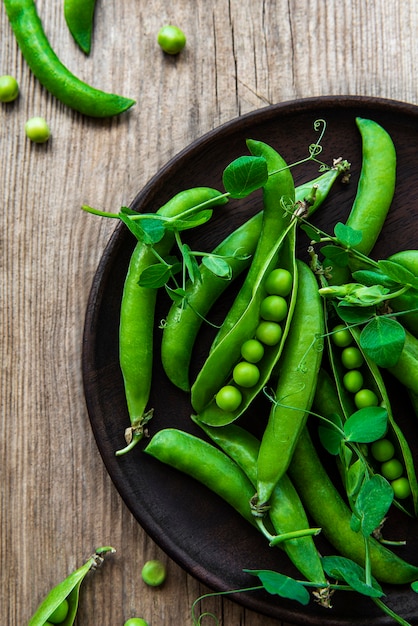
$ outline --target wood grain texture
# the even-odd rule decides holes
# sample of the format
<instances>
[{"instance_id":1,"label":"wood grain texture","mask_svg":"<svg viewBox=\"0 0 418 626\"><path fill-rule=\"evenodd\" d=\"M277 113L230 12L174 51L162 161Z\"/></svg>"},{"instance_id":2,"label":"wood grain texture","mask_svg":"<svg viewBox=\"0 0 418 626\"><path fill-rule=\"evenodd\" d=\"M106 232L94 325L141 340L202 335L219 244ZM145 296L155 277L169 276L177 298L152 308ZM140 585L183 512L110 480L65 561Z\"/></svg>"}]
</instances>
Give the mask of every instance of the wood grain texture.
<instances>
[{"instance_id":1,"label":"wood grain texture","mask_svg":"<svg viewBox=\"0 0 418 626\"><path fill-rule=\"evenodd\" d=\"M347 94L378 96L417 103L416 60L418 56L418 14L416 1L331 2L298 0L150 0L98 1L92 51L88 59L77 49L66 28L61 2L38 0L36 4L53 47L74 73L95 86L138 99L135 108L116 120L91 120L69 110L48 94L31 75L17 48L2 3L0 11L0 74L13 74L19 82L22 94L15 103L0 106L0 191L2 202L0 305L1 309L0 520L0 622L9 626L24 625L47 591L87 558L97 545L113 544L118 551L102 569L85 581L77 624L121 626L128 617L141 614L153 626L191 624L190 605L199 595L208 591L165 557L137 524L112 485L97 450L85 408L81 372L82 333L87 299L94 272L115 224L80 211L83 202L111 212L128 203L158 169L193 140L230 119L272 103L316 95ZM272 626L279 623L244 609L228 599L206 599L202 610L213 612L225 626ZM177 59L163 55L156 45L156 32L166 22L178 23L188 37L187 47ZM167 561L169 575L165 588L152 590L140 583L141 564L151 557ZM33 115L43 115L51 126L52 138L46 145L31 145L24 136L24 122Z\"/></svg>"}]
</instances>

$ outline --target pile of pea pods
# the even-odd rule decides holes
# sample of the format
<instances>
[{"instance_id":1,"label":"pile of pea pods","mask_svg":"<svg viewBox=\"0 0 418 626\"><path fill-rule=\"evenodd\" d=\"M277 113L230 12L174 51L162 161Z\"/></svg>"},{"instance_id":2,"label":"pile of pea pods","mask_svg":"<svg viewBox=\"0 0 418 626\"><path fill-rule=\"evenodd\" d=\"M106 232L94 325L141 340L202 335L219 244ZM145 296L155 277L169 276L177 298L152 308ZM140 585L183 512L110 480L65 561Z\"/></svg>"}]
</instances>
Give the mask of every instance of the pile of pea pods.
<instances>
[{"instance_id":1,"label":"pile of pea pods","mask_svg":"<svg viewBox=\"0 0 418 626\"><path fill-rule=\"evenodd\" d=\"M396 152L391 136L378 124L370 119L355 119L362 141L362 167L355 199L346 223L337 225L333 237L314 229L308 219L327 197L336 180L347 175L349 164L340 158L315 179L295 188L291 169L274 148L260 141L247 140L250 156L264 159L269 173L262 185L263 209L230 234L213 250L213 255L229 259L230 273L226 281L201 262L198 281L189 280L184 291L168 311L162 333L161 360L168 379L190 397L193 412L191 418L202 430L202 438L170 426L154 433L143 452L199 481L229 503L273 545L280 545L305 579L320 593L322 604L329 605L330 576L344 581L344 574L328 567L315 546L315 537L320 531L343 558L360 566L370 596L380 597L379 583L404 584L418 580L418 566L404 561L383 539L382 523L393 505L410 517L418 513L418 486L412 451L394 416L383 370L387 370L403 385L415 409L418 404L418 325L417 321L418 251L402 251L379 263L369 257L385 221L395 192ZM139 239L132 255L124 287L120 321L120 361L131 424L125 433L127 445L115 454L127 454L146 434L154 410L148 406L151 390L155 301L158 289L140 285L139 277L155 263L155 251L160 259L170 255L176 234L167 232L152 248ZM239 275L242 283L193 382L190 378L192 352L211 307ZM172 218L197 207L207 208L227 202L227 195L202 186L179 193L156 212L164 218ZM241 419L260 393L270 399L270 410L260 439L243 427ZM300 226L312 237L308 264L296 258L296 236ZM394 350L372 345L381 323L396 335ZM321 455L333 456L344 490L337 489ZM315 438L307 421L310 415L316 422ZM317 250L324 240L329 244Z\"/></svg>"}]
</instances>

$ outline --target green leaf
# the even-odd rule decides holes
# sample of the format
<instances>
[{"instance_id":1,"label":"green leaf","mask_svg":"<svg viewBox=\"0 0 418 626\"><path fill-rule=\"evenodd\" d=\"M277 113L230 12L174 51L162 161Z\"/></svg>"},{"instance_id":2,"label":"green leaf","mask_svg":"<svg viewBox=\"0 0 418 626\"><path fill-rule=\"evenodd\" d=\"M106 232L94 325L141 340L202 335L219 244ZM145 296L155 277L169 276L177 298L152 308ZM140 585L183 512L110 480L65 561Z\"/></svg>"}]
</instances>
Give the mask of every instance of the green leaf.
<instances>
[{"instance_id":1,"label":"green leaf","mask_svg":"<svg viewBox=\"0 0 418 626\"><path fill-rule=\"evenodd\" d=\"M337 580L346 582L355 591L361 594L371 597L381 597L385 595L379 583L372 577L372 585L368 585L366 582L365 570L356 563L345 557L339 556L326 556L322 558L323 568L327 575Z\"/></svg>"},{"instance_id":2,"label":"green leaf","mask_svg":"<svg viewBox=\"0 0 418 626\"><path fill-rule=\"evenodd\" d=\"M328 426L319 426L318 431L319 438L323 446L327 451L329 453L333 455L338 455L340 451L341 442L343 441L343 437L342 433Z\"/></svg>"},{"instance_id":3,"label":"green leaf","mask_svg":"<svg viewBox=\"0 0 418 626\"><path fill-rule=\"evenodd\" d=\"M308 604L310 599L310 595L305 586L294 579L279 573L269 570L243 570L246 572L259 578L265 590L272 595L278 595L284 598L295 600L304 605Z\"/></svg>"},{"instance_id":4,"label":"green leaf","mask_svg":"<svg viewBox=\"0 0 418 626\"><path fill-rule=\"evenodd\" d=\"M179 232L197 227L206 223L210 220L213 214L213 210L207 209L208 210L203 210L196 214L184 219L181 218L181 214L178 218L173 219L173 218L166 222L165 221L165 226L166 230L175 231Z\"/></svg>"},{"instance_id":5,"label":"green leaf","mask_svg":"<svg viewBox=\"0 0 418 626\"><path fill-rule=\"evenodd\" d=\"M392 288L398 284L389 277L383 273L377 271L369 270L360 270L353 272L352 277L358 282L368 286L380 285L388 288Z\"/></svg>"},{"instance_id":6,"label":"green leaf","mask_svg":"<svg viewBox=\"0 0 418 626\"><path fill-rule=\"evenodd\" d=\"M360 409L351 415L344 424L344 429L346 440L358 443L369 443L377 440L384 436L387 430L388 412L384 407L372 406Z\"/></svg>"},{"instance_id":7,"label":"green leaf","mask_svg":"<svg viewBox=\"0 0 418 626\"><path fill-rule=\"evenodd\" d=\"M418 581L414 581L411 585L411 589L416 593L418 593Z\"/></svg>"},{"instance_id":8,"label":"green leaf","mask_svg":"<svg viewBox=\"0 0 418 626\"><path fill-rule=\"evenodd\" d=\"M187 244L183 244L181 250L185 266L187 270L190 279L192 283L200 280L201 276L199 267L197 261L195 257L191 252L190 248Z\"/></svg>"},{"instance_id":9,"label":"green leaf","mask_svg":"<svg viewBox=\"0 0 418 626\"><path fill-rule=\"evenodd\" d=\"M361 331L359 342L361 347L370 359L374 361L379 367L391 367L395 366L403 350L406 335L404 327L394 319L383 316L376 316Z\"/></svg>"},{"instance_id":10,"label":"green leaf","mask_svg":"<svg viewBox=\"0 0 418 626\"><path fill-rule=\"evenodd\" d=\"M366 468L364 462L358 458L356 461L349 466L346 475L346 488L347 494L350 498L354 498L358 493L364 480L366 472ZM357 531L360 529L358 527Z\"/></svg>"},{"instance_id":11,"label":"green leaf","mask_svg":"<svg viewBox=\"0 0 418 626\"><path fill-rule=\"evenodd\" d=\"M213 274L221 278L231 279L232 275L232 270L230 265L226 259L215 255L210 255L203 257L202 262Z\"/></svg>"},{"instance_id":12,"label":"green leaf","mask_svg":"<svg viewBox=\"0 0 418 626\"><path fill-rule=\"evenodd\" d=\"M242 156L235 160L226 167L223 173L223 183L226 190L232 198L242 198L247 196L254 191L264 186L268 179L268 173L267 162L264 157L252 156Z\"/></svg>"},{"instance_id":13,"label":"green leaf","mask_svg":"<svg viewBox=\"0 0 418 626\"><path fill-rule=\"evenodd\" d=\"M138 284L140 287L153 288L158 288L164 286L168 281L171 277L172 273L171 270L171 266L161 263L157 263L151 265L144 270L142 272L139 278Z\"/></svg>"},{"instance_id":14,"label":"green leaf","mask_svg":"<svg viewBox=\"0 0 418 626\"><path fill-rule=\"evenodd\" d=\"M340 302L335 310L339 317L344 321L350 324L359 324L364 323L370 320L375 314L375 307L359 307L348 305L344 302Z\"/></svg>"},{"instance_id":15,"label":"green leaf","mask_svg":"<svg viewBox=\"0 0 418 626\"><path fill-rule=\"evenodd\" d=\"M311 241L319 243L321 240L321 236L319 232L315 228L308 224L302 224L300 227L301 230L303 230Z\"/></svg>"},{"instance_id":16,"label":"green leaf","mask_svg":"<svg viewBox=\"0 0 418 626\"><path fill-rule=\"evenodd\" d=\"M410 285L416 288L418 287L417 282L417 278L412 272L402 265L396 262L387 260L379 260L377 266L393 280L397 283L403 285Z\"/></svg>"},{"instance_id":17,"label":"green leaf","mask_svg":"<svg viewBox=\"0 0 418 626\"><path fill-rule=\"evenodd\" d=\"M359 244L362 240L362 232L354 229L347 225L340 222L335 225L334 233L340 243L344 246L348 248L354 247Z\"/></svg>"},{"instance_id":18,"label":"green leaf","mask_svg":"<svg viewBox=\"0 0 418 626\"><path fill-rule=\"evenodd\" d=\"M392 487L386 479L380 475L376 474L364 482L356 500L353 516L360 520L360 525L361 531L364 537L368 537L382 522L393 500L394 494Z\"/></svg>"},{"instance_id":19,"label":"green leaf","mask_svg":"<svg viewBox=\"0 0 418 626\"><path fill-rule=\"evenodd\" d=\"M349 260L349 253L344 249L340 247L332 245L326 245L321 248L321 253L332 263L340 267L347 267Z\"/></svg>"},{"instance_id":20,"label":"green leaf","mask_svg":"<svg viewBox=\"0 0 418 626\"><path fill-rule=\"evenodd\" d=\"M173 289L166 285L166 289L167 293L171 299L175 304L179 306L183 303L187 302L186 298L187 294L186 290L179 288Z\"/></svg>"}]
</instances>

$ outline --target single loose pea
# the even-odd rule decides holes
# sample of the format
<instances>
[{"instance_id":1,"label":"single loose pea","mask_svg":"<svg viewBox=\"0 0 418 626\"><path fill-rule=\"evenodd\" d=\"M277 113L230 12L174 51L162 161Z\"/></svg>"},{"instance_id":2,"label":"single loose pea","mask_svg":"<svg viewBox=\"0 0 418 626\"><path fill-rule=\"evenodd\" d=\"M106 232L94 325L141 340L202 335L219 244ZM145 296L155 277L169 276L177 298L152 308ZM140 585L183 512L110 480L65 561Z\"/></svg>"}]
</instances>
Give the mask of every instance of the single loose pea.
<instances>
[{"instance_id":1,"label":"single loose pea","mask_svg":"<svg viewBox=\"0 0 418 626\"><path fill-rule=\"evenodd\" d=\"M271 346L277 345L282 337L282 329L280 325L276 322L270 321L261 321L258 326L256 330L256 338L261 342L266 345Z\"/></svg>"},{"instance_id":2,"label":"single loose pea","mask_svg":"<svg viewBox=\"0 0 418 626\"><path fill-rule=\"evenodd\" d=\"M241 354L243 358L247 361L251 363L257 363L263 358L264 354L264 347L261 342L256 339L251 339L244 342L241 347Z\"/></svg>"},{"instance_id":3,"label":"single loose pea","mask_svg":"<svg viewBox=\"0 0 418 626\"><path fill-rule=\"evenodd\" d=\"M400 461L397 458L393 458L381 464L381 473L386 479L391 481L397 479L401 477L403 473L403 467Z\"/></svg>"},{"instance_id":4,"label":"single loose pea","mask_svg":"<svg viewBox=\"0 0 418 626\"><path fill-rule=\"evenodd\" d=\"M352 393L356 393L362 389L363 383L363 376L359 370L349 370L343 377L343 384L347 391Z\"/></svg>"},{"instance_id":5,"label":"single loose pea","mask_svg":"<svg viewBox=\"0 0 418 626\"><path fill-rule=\"evenodd\" d=\"M49 139L50 135L50 130L48 125L45 119L41 117L34 117L26 121L25 127L25 132L28 138L32 141L36 143L45 143Z\"/></svg>"},{"instance_id":6,"label":"single loose pea","mask_svg":"<svg viewBox=\"0 0 418 626\"><path fill-rule=\"evenodd\" d=\"M137 618L136 617L132 618L129 618L124 624L124 626L148 626L148 622L141 618Z\"/></svg>"},{"instance_id":7,"label":"single loose pea","mask_svg":"<svg viewBox=\"0 0 418 626\"><path fill-rule=\"evenodd\" d=\"M407 478L403 476L391 481L391 485L393 489L395 497L399 499L405 499L411 495L411 490L409 482Z\"/></svg>"},{"instance_id":8,"label":"single loose pea","mask_svg":"<svg viewBox=\"0 0 418 626\"><path fill-rule=\"evenodd\" d=\"M256 385L260 377L260 372L258 368L255 364L244 361L242 361L235 366L233 370L233 379L236 384L242 387L246 388L250 388Z\"/></svg>"},{"instance_id":9,"label":"single loose pea","mask_svg":"<svg viewBox=\"0 0 418 626\"><path fill-rule=\"evenodd\" d=\"M394 456L395 450L393 443L389 439L384 438L376 441L372 443L371 448L371 452L375 460L380 462L384 462L389 460Z\"/></svg>"},{"instance_id":10,"label":"single loose pea","mask_svg":"<svg viewBox=\"0 0 418 626\"><path fill-rule=\"evenodd\" d=\"M6 103L14 101L18 97L19 91L19 87L17 82L15 78L9 75L4 75L0 77L0 102Z\"/></svg>"},{"instance_id":11,"label":"single loose pea","mask_svg":"<svg viewBox=\"0 0 418 626\"><path fill-rule=\"evenodd\" d=\"M68 602L65 598L61 603L53 612L48 618L48 621L52 624L59 624L63 622L66 618L69 610L69 606Z\"/></svg>"},{"instance_id":12,"label":"single loose pea","mask_svg":"<svg viewBox=\"0 0 418 626\"><path fill-rule=\"evenodd\" d=\"M166 577L166 566L160 561L155 559L146 562L143 567L141 573L142 578L145 583L150 586L159 586L165 581Z\"/></svg>"},{"instance_id":13,"label":"single loose pea","mask_svg":"<svg viewBox=\"0 0 418 626\"><path fill-rule=\"evenodd\" d=\"M353 338L348 328L342 324L339 324L332 329L331 338L334 344L340 348L345 348L353 342Z\"/></svg>"},{"instance_id":14,"label":"single loose pea","mask_svg":"<svg viewBox=\"0 0 418 626\"><path fill-rule=\"evenodd\" d=\"M360 350L357 347L351 346L344 348L341 354L341 360L344 366L348 369L357 369L362 365L364 360Z\"/></svg>"},{"instance_id":15,"label":"single loose pea","mask_svg":"<svg viewBox=\"0 0 418 626\"><path fill-rule=\"evenodd\" d=\"M221 410L228 411L235 411L240 405L242 401L242 396L241 392L237 388L232 385L226 385L217 392L215 399L217 405Z\"/></svg>"},{"instance_id":16,"label":"single loose pea","mask_svg":"<svg viewBox=\"0 0 418 626\"><path fill-rule=\"evenodd\" d=\"M292 288L293 281L291 273L289 271L282 268L277 268L273 270L268 276L265 283L265 288L268 294L275 295L279 295L284 297L288 295Z\"/></svg>"},{"instance_id":17,"label":"single loose pea","mask_svg":"<svg viewBox=\"0 0 418 626\"><path fill-rule=\"evenodd\" d=\"M157 41L160 46L165 53L173 55L177 54L185 47L186 43L186 37L184 33L181 29L176 26L172 25L164 25L159 31L157 37Z\"/></svg>"},{"instance_id":18,"label":"single loose pea","mask_svg":"<svg viewBox=\"0 0 418 626\"><path fill-rule=\"evenodd\" d=\"M354 397L354 402L357 408L359 409L374 406L378 406L379 400L376 394L372 390L366 389L362 389L356 393Z\"/></svg>"},{"instance_id":19,"label":"single loose pea","mask_svg":"<svg viewBox=\"0 0 418 626\"><path fill-rule=\"evenodd\" d=\"M260 314L261 318L268 321L272 321L279 322L283 320L286 316L288 311L288 306L286 300L282 296L276 295L269 295L264 298L261 303L260 308Z\"/></svg>"}]
</instances>

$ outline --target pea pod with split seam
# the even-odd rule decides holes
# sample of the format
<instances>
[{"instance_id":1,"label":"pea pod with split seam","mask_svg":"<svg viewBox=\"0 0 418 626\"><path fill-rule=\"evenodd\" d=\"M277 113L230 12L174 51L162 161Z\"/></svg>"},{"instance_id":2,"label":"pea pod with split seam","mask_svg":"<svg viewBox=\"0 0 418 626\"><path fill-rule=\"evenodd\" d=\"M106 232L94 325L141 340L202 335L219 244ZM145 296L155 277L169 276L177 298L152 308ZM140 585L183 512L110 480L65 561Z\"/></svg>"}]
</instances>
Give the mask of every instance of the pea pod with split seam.
<instances>
[{"instance_id":1,"label":"pea pod with split seam","mask_svg":"<svg viewBox=\"0 0 418 626\"><path fill-rule=\"evenodd\" d=\"M67 25L75 41L85 54L89 54L91 47L91 41L96 0L64 0L64 14Z\"/></svg>"},{"instance_id":2,"label":"pea pod with split seam","mask_svg":"<svg viewBox=\"0 0 418 626\"><path fill-rule=\"evenodd\" d=\"M33 0L4 0L6 11L20 49L26 61L33 73L43 86L54 96L64 104L81 113L88 116L103 118L120 114L134 105L136 101L115 94L104 92L89 85L78 78L61 62L52 48L47 38Z\"/></svg>"},{"instance_id":3,"label":"pea pod with split seam","mask_svg":"<svg viewBox=\"0 0 418 626\"><path fill-rule=\"evenodd\" d=\"M322 355L324 327L323 308L314 274L304 262L297 261L299 281L291 327L278 366L278 380L275 396L266 427L263 434L257 464L257 491L255 503L255 509L263 510L268 503L275 486L287 470L300 433L304 426L313 401L318 372L322 361Z\"/></svg>"},{"instance_id":4,"label":"pea pod with split seam","mask_svg":"<svg viewBox=\"0 0 418 626\"><path fill-rule=\"evenodd\" d=\"M231 278L227 280L216 275L203 264L200 265L201 281L188 282L186 289L185 302L179 304L173 303L166 318L162 336L161 356L164 369L171 382L184 391L190 391L189 371L193 348L200 328L211 307L232 283L249 265L260 235L262 220L262 212L259 212L231 233L213 250L213 254L217 254L227 257L232 273ZM335 166L314 179L296 187L296 204L306 204L305 199L314 193L314 204L306 207L310 215L319 208L328 196L331 189L338 177L348 171L349 165L346 161L338 160Z\"/></svg>"},{"instance_id":5,"label":"pea pod with split seam","mask_svg":"<svg viewBox=\"0 0 418 626\"><path fill-rule=\"evenodd\" d=\"M334 548L342 555L355 561L360 565L364 567L366 551L364 538L361 533L357 533L350 528L350 523L352 512L334 485L321 462L305 426L300 436L289 467L289 474L297 490L306 509L316 524L322 528L322 532ZM371 536L368 541L372 569L372 573L381 583L404 584L418 579L418 567L405 561Z\"/></svg>"},{"instance_id":6,"label":"pea pod with split seam","mask_svg":"<svg viewBox=\"0 0 418 626\"><path fill-rule=\"evenodd\" d=\"M396 177L396 152L392 139L385 129L372 120L356 117L356 123L362 138L362 166L356 196L349 215L346 221L346 225L362 232L362 241L353 247L363 254L368 255L374 246L382 228L391 205L395 189Z\"/></svg>"},{"instance_id":7,"label":"pea pod with split seam","mask_svg":"<svg viewBox=\"0 0 418 626\"><path fill-rule=\"evenodd\" d=\"M145 452L160 461L194 478L219 496L239 513L245 519L255 526L255 521L251 513L250 502L254 490L252 484L245 474L233 460L220 450L196 436L174 428L167 428L157 432L145 448Z\"/></svg>"},{"instance_id":8,"label":"pea pod with split seam","mask_svg":"<svg viewBox=\"0 0 418 626\"><path fill-rule=\"evenodd\" d=\"M238 464L245 473L255 488L257 480L257 458L260 444L259 440L245 429L235 424L228 425L221 427L211 427L204 424L194 417L194 420L212 440L217 445ZM309 522L299 497L288 476L285 474L276 486L272 496L269 516L275 530L278 535L301 531L309 528ZM319 555L312 536L306 535L284 541L278 545L282 547L294 565L306 579L321 585L326 585L326 580Z\"/></svg>"},{"instance_id":9,"label":"pea pod with split seam","mask_svg":"<svg viewBox=\"0 0 418 626\"><path fill-rule=\"evenodd\" d=\"M144 426L152 415L152 410L145 412L150 393L152 373L154 316L157 293L157 288L138 286L139 277L147 267L157 262L156 251L161 258L169 254L174 242L174 232L166 231L161 241L151 247L140 241L136 245L131 257L124 285L121 304L119 335L119 359L123 377L128 410L131 424L126 433L127 446L115 454L120 455L128 451L143 437ZM205 209L210 205L224 204L228 201L219 191L206 187L197 187L179 192L156 212L163 217L175 217L187 210L207 202Z\"/></svg>"}]
</instances>

